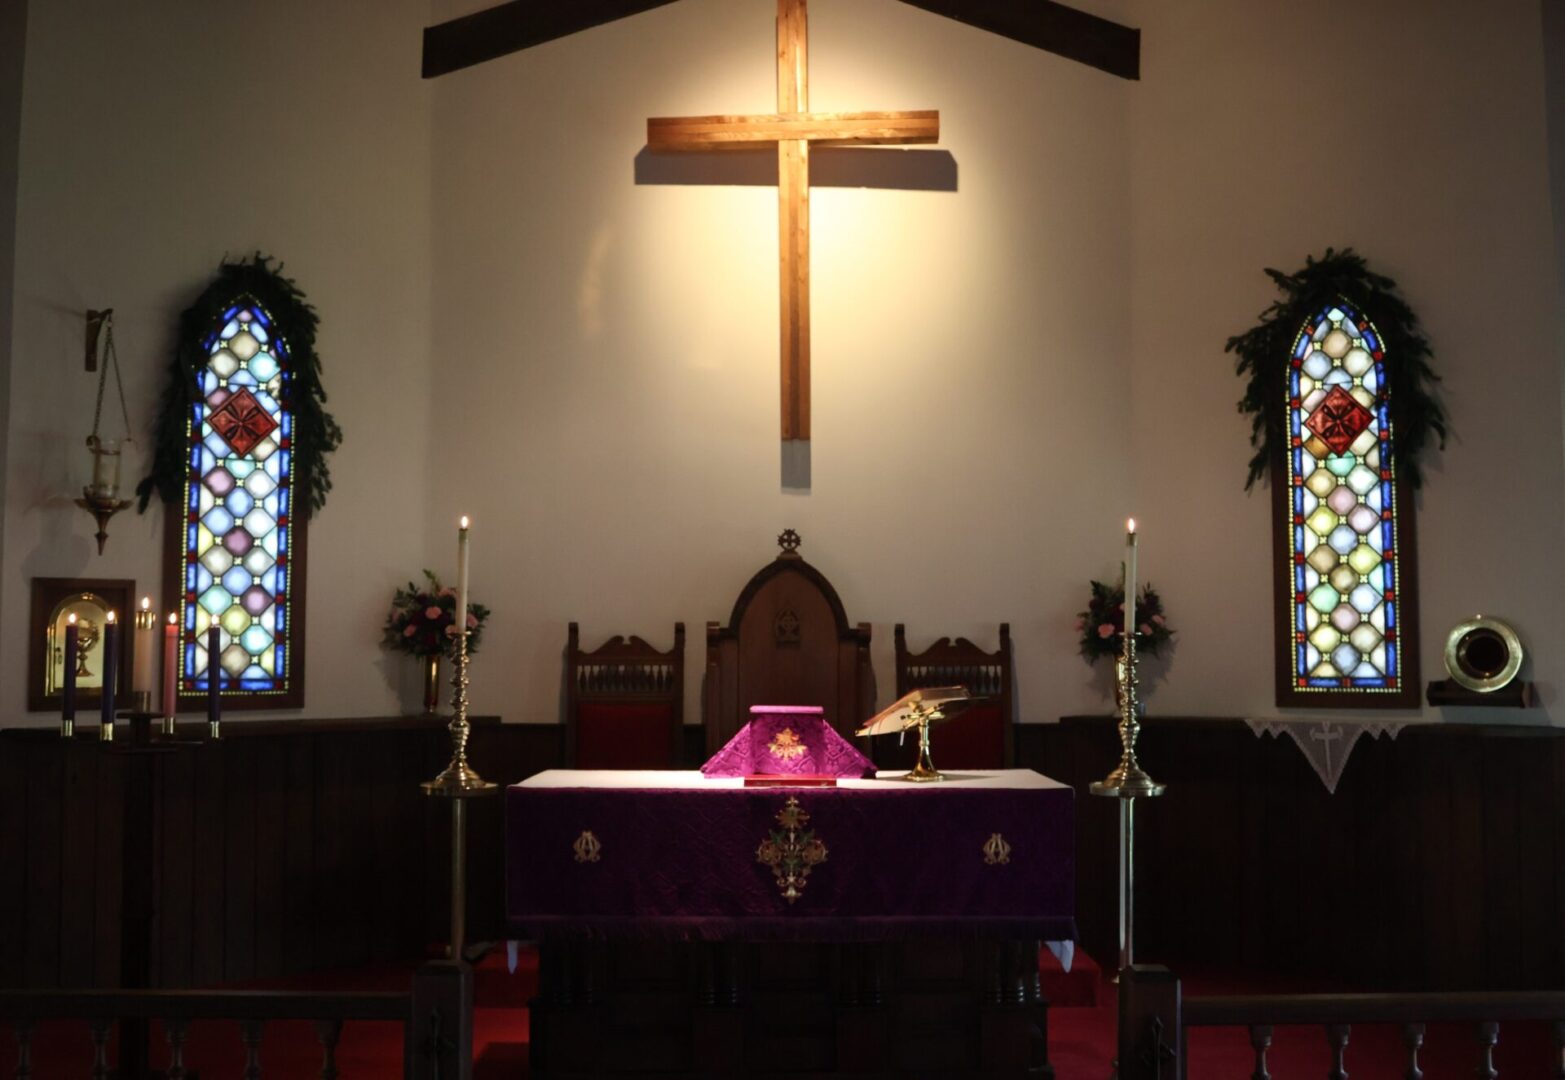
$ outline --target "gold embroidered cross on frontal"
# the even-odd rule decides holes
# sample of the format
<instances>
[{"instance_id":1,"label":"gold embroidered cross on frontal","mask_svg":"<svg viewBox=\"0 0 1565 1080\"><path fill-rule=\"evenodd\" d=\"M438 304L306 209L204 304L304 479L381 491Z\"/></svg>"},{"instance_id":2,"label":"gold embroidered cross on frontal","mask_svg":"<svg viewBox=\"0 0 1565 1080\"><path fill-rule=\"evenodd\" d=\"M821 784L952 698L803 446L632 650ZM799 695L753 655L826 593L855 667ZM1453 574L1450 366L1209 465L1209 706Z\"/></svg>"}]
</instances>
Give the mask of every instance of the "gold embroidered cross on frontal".
<instances>
[{"instance_id":1,"label":"gold embroidered cross on frontal","mask_svg":"<svg viewBox=\"0 0 1565 1080\"><path fill-rule=\"evenodd\" d=\"M827 859L828 851L823 841L816 837L814 830L807 828L810 818L809 812L800 806L796 797L790 796L775 817L781 829L771 831L769 837L761 842L756 853L756 861L770 867L784 898L791 904L800 898L812 869Z\"/></svg>"}]
</instances>

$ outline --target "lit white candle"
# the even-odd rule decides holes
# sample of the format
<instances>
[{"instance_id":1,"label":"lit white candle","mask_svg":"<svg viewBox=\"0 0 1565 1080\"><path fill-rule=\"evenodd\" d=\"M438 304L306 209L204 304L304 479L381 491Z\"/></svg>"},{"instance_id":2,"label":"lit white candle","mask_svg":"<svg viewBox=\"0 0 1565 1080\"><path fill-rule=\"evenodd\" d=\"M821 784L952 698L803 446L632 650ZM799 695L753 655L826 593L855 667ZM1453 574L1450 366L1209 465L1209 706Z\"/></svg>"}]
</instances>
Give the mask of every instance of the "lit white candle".
<instances>
[{"instance_id":1,"label":"lit white candle","mask_svg":"<svg viewBox=\"0 0 1565 1080\"><path fill-rule=\"evenodd\" d=\"M157 670L156 627L155 615L152 610L150 597L143 597L134 622L134 661L132 671L132 689L136 699L135 708L150 710L152 692Z\"/></svg>"},{"instance_id":2,"label":"lit white candle","mask_svg":"<svg viewBox=\"0 0 1565 1080\"><path fill-rule=\"evenodd\" d=\"M1137 537L1135 518L1129 518L1127 524L1124 594L1124 633L1133 635L1136 631L1137 558Z\"/></svg>"},{"instance_id":3,"label":"lit white candle","mask_svg":"<svg viewBox=\"0 0 1565 1080\"><path fill-rule=\"evenodd\" d=\"M455 628L457 633L463 633L467 627L469 576L469 551L470 543L469 528L470 522L466 515L460 519L457 581L457 599Z\"/></svg>"}]
</instances>

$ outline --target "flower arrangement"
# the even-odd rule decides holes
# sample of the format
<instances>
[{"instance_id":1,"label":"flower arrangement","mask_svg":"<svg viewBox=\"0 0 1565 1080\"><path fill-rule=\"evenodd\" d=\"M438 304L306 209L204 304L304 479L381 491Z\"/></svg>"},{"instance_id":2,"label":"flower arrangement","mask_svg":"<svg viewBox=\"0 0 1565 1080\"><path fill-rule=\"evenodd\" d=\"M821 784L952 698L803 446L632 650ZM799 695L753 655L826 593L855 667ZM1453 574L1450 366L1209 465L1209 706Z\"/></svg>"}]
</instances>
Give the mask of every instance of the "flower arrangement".
<instances>
[{"instance_id":1,"label":"flower arrangement","mask_svg":"<svg viewBox=\"0 0 1565 1080\"><path fill-rule=\"evenodd\" d=\"M421 588L413 582L395 592L383 631L383 646L419 657L442 656L455 657L456 590L442 585L434 573L424 570L425 586ZM476 652L490 610L485 606L470 602L467 620L469 656Z\"/></svg>"},{"instance_id":2,"label":"flower arrangement","mask_svg":"<svg viewBox=\"0 0 1565 1080\"><path fill-rule=\"evenodd\" d=\"M1078 614L1075 628L1081 634L1080 653L1092 663L1101 657L1117 657L1123 652L1124 596L1123 583L1111 585L1092 580L1088 610ZM1168 626L1160 596L1148 585L1143 585L1139 592L1136 609L1138 621L1136 630L1138 651L1157 655L1175 632Z\"/></svg>"}]
</instances>

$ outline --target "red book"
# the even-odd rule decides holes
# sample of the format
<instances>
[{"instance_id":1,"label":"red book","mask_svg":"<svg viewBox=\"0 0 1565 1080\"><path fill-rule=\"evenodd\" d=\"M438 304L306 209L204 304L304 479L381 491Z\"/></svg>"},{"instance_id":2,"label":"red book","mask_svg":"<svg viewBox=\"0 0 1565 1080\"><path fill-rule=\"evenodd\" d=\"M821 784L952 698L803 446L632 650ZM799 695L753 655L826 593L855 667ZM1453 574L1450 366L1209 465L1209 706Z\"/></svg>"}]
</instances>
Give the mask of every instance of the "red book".
<instances>
[{"instance_id":1,"label":"red book","mask_svg":"<svg viewBox=\"0 0 1565 1080\"><path fill-rule=\"evenodd\" d=\"M744 787L837 787L837 777L832 775L804 774L751 774L744 777Z\"/></svg>"}]
</instances>

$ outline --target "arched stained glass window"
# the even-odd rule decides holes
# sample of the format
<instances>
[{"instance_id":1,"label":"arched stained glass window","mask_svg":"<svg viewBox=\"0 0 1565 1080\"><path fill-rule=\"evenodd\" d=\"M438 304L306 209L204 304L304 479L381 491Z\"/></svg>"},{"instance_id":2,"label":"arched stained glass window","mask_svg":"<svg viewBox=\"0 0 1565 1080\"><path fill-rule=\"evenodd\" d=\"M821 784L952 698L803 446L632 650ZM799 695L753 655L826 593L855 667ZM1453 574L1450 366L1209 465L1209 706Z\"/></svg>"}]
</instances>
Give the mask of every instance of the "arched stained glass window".
<instances>
[{"instance_id":1,"label":"arched stained glass window","mask_svg":"<svg viewBox=\"0 0 1565 1080\"><path fill-rule=\"evenodd\" d=\"M261 707L302 706L302 676L298 656L295 577L302 521L294 516L293 437L288 346L270 314L249 296L241 296L228 307L201 346L209 358L199 376L199 395L189 420L183 507L183 586L179 603L179 686L182 697L204 696L216 669L225 701ZM208 629L219 627L219 651L208 655Z\"/></svg>"},{"instance_id":2,"label":"arched stained glass window","mask_svg":"<svg viewBox=\"0 0 1565 1080\"><path fill-rule=\"evenodd\" d=\"M1279 664L1279 704L1411 707L1418 702L1417 646L1412 606L1412 542L1411 503L1399 497L1385 365L1393 362L1371 320L1341 300L1322 309L1299 330L1289 360L1285 484L1276 487L1286 500L1281 523L1292 542L1286 546L1285 635L1289 664Z\"/></svg>"}]
</instances>

